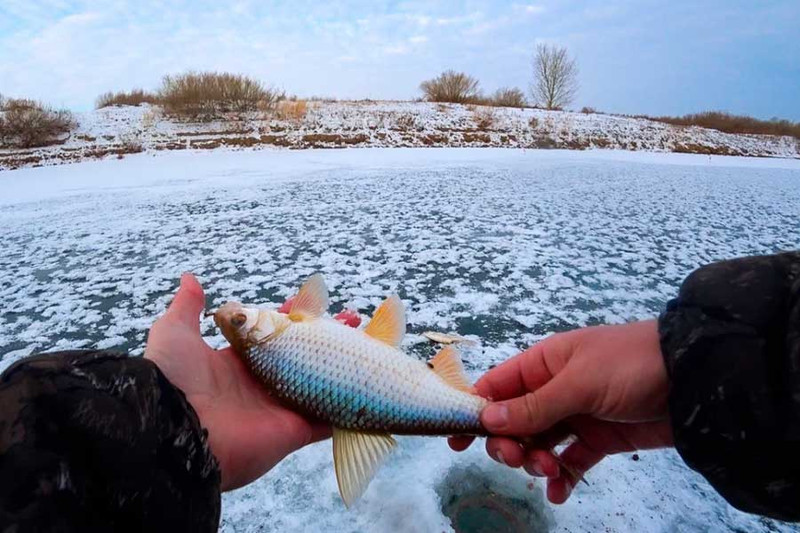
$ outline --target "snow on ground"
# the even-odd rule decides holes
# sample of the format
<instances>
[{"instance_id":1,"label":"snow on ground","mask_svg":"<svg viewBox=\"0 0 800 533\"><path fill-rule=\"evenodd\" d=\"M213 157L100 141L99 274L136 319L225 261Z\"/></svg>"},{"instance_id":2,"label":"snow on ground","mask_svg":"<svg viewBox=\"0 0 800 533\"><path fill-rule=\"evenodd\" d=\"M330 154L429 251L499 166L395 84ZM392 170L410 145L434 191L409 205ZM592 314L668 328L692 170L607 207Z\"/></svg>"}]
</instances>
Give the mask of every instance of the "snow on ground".
<instances>
[{"instance_id":1,"label":"snow on ground","mask_svg":"<svg viewBox=\"0 0 800 533\"><path fill-rule=\"evenodd\" d=\"M310 102L306 116L291 119L271 113L232 114L224 120L189 122L168 118L158 106L112 107L77 114L78 128L63 144L37 149L0 149L0 170L29 166L48 165L107 157L123 157L133 152L193 149L240 149L334 147L497 147L520 148L619 149L646 151L800 158L800 139L761 135L737 135L696 127L679 127L646 119L599 114L417 102L342 102Z\"/></svg>"},{"instance_id":2,"label":"snow on ground","mask_svg":"<svg viewBox=\"0 0 800 533\"><path fill-rule=\"evenodd\" d=\"M332 289L333 311L347 305L367 314L387 294L397 291L409 309L408 352L424 358L433 352L416 334L427 329L452 330L481 339L482 345L464 354L473 377L546 334L580 326L653 317L674 294L684 276L705 262L742 255L800 248L800 161L660 154L472 149L372 149L338 151L182 152L0 173L0 299L0 369L34 351L96 346L142 353L147 328L166 306L183 270L196 273L206 288L209 308L232 298L259 303L280 302L308 275L321 270ZM337 494L329 443L320 443L296 453L254 484L224 496L222 531L447 531L452 527L445 511L491 498L491 506L461 513L464 521L507 520L537 531L791 531L788 525L746 515L725 504L702 478L689 471L672 451L641 453L641 461L624 454L602 462L563 507L545 503L540 482L495 464L476 446L464 455L451 453L443 439L406 437L354 509L345 510ZM208 319L202 328L212 346L224 343Z\"/></svg>"}]
</instances>

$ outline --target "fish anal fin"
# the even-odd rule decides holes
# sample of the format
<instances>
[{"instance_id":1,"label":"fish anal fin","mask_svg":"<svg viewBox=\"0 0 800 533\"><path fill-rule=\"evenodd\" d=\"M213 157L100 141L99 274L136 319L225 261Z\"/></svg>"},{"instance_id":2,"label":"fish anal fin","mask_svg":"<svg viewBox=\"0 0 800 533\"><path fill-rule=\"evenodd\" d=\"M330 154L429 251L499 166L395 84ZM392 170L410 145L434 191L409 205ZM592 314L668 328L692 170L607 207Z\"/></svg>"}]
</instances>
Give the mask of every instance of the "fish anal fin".
<instances>
[{"instance_id":1,"label":"fish anal fin","mask_svg":"<svg viewBox=\"0 0 800 533\"><path fill-rule=\"evenodd\" d=\"M342 499L347 507L351 506L364 492L383 460L397 444L390 434L376 433L365 433L334 427L332 436L334 463L338 486Z\"/></svg>"},{"instance_id":2,"label":"fish anal fin","mask_svg":"<svg viewBox=\"0 0 800 533\"><path fill-rule=\"evenodd\" d=\"M399 347L405 333L406 328L405 317L405 310L402 302L398 296L394 295L386 299L378 308L364 331L367 335L395 347Z\"/></svg>"},{"instance_id":3,"label":"fish anal fin","mask_svg":"<svg viewBox=\"0 0 800 533\"><path fill-rule=\"evenodd\" d=\"M458 351L453 345L448 345L440 350L430 361L433 371L449 385L464 392L474 394L475 390L464 373L464 368Z\"/></svg>"},{"instance_id":4,"label":"fish anal fin","mask_svg":"<svg viewBox=\"0 0 800 533\"><path fill-rule=\"evenodd\" d=\"M314 274L303 284L298 293L294 298L289 313L289 319L295 322L317 318L323 315L328 307L328 292L322 274Z\"/></svg>"}]
</instances>

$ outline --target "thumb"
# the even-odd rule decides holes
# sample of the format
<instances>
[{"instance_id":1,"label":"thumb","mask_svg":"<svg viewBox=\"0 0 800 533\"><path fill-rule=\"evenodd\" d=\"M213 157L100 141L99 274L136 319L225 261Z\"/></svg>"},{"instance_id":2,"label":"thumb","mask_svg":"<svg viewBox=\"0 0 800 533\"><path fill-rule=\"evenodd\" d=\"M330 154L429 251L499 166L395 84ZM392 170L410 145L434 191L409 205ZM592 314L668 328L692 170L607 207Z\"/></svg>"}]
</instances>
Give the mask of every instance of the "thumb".
<instances>
[{"instance_id":1,"label":"thumb","mask_svg":"<svg viewBox=\"0 0 800 533\"><path fill-rule=\"evenodd\" d=\"M565 418L583 412L586 408L586 403L576 386L570 384L563 374L556 377L537 390L516 398L500 402L491 403L482 410L481 421L486 430L493 434L524 436L543 432Z\"/></svg>"},{"instance_id":2,"label":"thumb","mask_svg":"<svg viewBox=\"0 0 800 533\"><path fill-rule=\"evenodd\" d=\"M205 298L203 290L196 278L190 273L184 273L181 277L179 288L172 302L166 312L165 317L173 321L182 323L199 331L200 324L199 317L205 306Z\"/></svg>"}]
</instances>

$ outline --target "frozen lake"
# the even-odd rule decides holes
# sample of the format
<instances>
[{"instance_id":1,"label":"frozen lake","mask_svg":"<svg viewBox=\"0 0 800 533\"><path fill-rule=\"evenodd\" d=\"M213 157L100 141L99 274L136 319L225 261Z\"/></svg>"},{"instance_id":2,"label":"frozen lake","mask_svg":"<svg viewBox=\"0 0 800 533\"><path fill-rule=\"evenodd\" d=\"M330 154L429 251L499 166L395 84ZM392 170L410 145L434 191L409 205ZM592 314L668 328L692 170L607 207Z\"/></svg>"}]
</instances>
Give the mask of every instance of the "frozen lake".
<instances>
[{"instance_id":1,"label":"frozen lake","mask_svg":"<svg viewBox=\"0 0 800 533\"><path fill-rule=\"evenodd\" d=\"M367 314L389 293L397 292L407 305L409 326L405 347L416 356L427 357L434 351L415 334L430 328L476 336L482 344L463 355L473 376L547 334L586 325L655 317L689 271L711 260L800 248L800 161L655 154L467 149L369 149L365 150L173 153L0 173L0 298L0 369L32 351L85 347L117 348L141 354L149 324L165 309L182 271L194 272L206 288L209 308L232 298L255 303L280 302L309 274L322 271L332 292L333 311L347 305ZM478 445L465 454L452 454L443 439L401 438L398 451L388 460L360 502L347 512L338 498L329 443L319 443L292 456L257 482L223 497L223 531L448 531L452 510L473 501L487 516L519 523L524 531L790 531L790 526L736 512L670 451L615 456L589 472L590 486L580 486L565 506L545 504L540 482L491 462ZM203 330L212 346L224 343L207 319Z\"/></svg>"}]
</instances>

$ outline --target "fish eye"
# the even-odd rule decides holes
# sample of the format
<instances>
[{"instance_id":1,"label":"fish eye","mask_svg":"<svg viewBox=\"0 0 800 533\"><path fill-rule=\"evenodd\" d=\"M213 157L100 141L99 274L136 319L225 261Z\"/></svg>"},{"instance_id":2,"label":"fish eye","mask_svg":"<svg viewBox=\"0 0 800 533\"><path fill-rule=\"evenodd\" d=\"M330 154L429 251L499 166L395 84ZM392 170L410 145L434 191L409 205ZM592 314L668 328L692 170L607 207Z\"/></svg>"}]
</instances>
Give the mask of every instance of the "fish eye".
<instances>
[{"instance_id":1,"label":"fish eye","mask_svg":"<svg viewBox=\"0 0 800 533\"><path fill-rule=\"evenodd\" d=\"M231 319L231 323L234 327L238 328L242 326L246 323L247 319L246 315L243 313L236 313Z\"/></svg>"}]
</instances>

